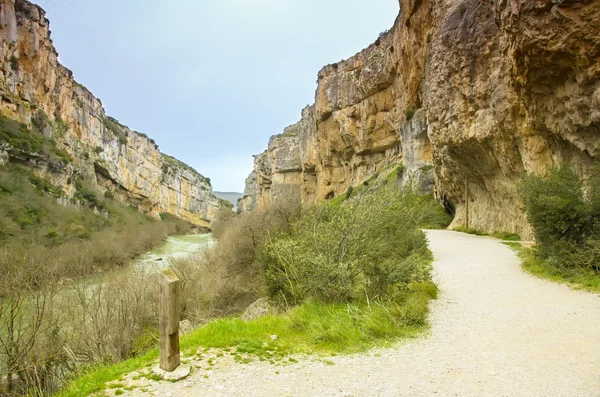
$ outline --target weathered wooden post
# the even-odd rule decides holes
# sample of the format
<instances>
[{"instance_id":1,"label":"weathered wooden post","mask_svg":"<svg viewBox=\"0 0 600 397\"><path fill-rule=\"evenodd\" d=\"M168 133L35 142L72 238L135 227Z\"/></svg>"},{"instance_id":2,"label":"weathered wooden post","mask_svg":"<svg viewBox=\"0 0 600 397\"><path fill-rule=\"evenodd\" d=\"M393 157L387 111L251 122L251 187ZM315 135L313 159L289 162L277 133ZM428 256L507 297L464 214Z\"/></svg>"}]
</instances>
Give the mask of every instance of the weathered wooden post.
<instances>
[{"instance_id":1,"label":"weathered wooden post","mask_svg":"<svg viewBox=\"0 0 600 397\"><path fill-rule=\"evenodd\" d=\"M469 230L469 192L468 181L468 177L465 177L465 228Z\"/></svg>"},{"instance_id":2,"label":"weathered wooden post","mask_svg":"<svg viewBox=\"0 0 600 397\"><path fill-rule=\"evenodd\" d=\"M180 315L179 310L180 280L170 267L161 272L160 279L159 326L160 330L160 368L168 372L174 371L180 364L179 331L179 321Z\"/></svg>"}]
</instances>

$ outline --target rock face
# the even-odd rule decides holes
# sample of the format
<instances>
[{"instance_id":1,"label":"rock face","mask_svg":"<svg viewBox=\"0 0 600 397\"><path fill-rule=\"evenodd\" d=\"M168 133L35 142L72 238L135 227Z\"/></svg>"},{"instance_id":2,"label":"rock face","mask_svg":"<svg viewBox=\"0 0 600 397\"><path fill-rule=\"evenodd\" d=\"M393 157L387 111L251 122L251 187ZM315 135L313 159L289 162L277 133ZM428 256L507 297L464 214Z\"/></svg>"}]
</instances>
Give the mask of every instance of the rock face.
<instances>
[{"instance_id":1,"label":"rock face","mask_svg":"<svg viewBox=\"0 0 600 397\"><path fill-rule=\"evenodd\" d=\"M508 231L530 236L530 230L518 197L518 186L525 173L541 173L553 165L568 163L583 176L597 159L600 145L600 2L592 0L553 1L549 0L400 0L401 11L392 29L378 38L373 45L345 61L324 67L320 72L314 105L304 110L296 138L285 133L277 139L289 143L274 145L272 137L267 154L255 158L255 171L258 176L255 201L259 207L274 197L274 185L281 193L287 183L295 193L299 187L302 203L309 203L337 196L392 163L402 162L405 170L404 181L411 175L425 189L433 187L437 198L448 208L456 211L454 226L464 224L465 179L469 179L471 227L486 231ZM298 148L299 153L290 157L290 150L277 150L276 146ZM275 164L294 164L288 174ZM290 159L301 158L301 171Z\"/></svg>"},{"instance_id":2,"label":"rock face","mask_svg":"<svg viewBox=\"0 0 600 397\"><path fill-rule=\"evenodd\" d=\"M155 142L143 134L133 131L107 116L100 101L88 90L73 80L72 73L58 62L58 55L50 39L49 22L41 8L25 0L0 0L0 115L37 129L47 137L55 140L57 147L72 156L72 163L49 164L49 160L22 153L37 174L43 175L62 187L68 195L75 191L71 183L74 175L81 175L102 193L109 190L119 199L155 216L162 212L167 212L200 226L208 227L218 214L219 202L212 194L211 182L184 164L161 154Z\"/></svg>"}]
</instances>

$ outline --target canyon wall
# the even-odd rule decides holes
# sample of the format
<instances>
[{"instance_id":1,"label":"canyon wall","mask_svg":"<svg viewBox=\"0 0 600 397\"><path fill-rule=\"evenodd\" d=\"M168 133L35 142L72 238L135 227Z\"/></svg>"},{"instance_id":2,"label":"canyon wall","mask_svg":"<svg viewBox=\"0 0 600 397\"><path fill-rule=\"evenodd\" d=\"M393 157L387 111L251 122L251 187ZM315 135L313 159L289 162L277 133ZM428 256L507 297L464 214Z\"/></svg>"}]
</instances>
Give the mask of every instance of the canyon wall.
<instances>
[{"instance_id":1,"label":"canyon wall","mask_svg":"<svg viewBox=\"0 0 600 397\"><path fill-rule=\"evenodd\" d=\"M209 227L219 212L219 202L213 195L209 180L181 162L161 154L156 143L145 135L132 130L107 116L100 100L73 79L72 72L60 64L50 36L49 22L41 8L25 0L0 0L0 116L6 119L15 120L53 140L58 149L68 154L58 160L12 148L4 143L0 151L6 162L12 161L25 163L60 187L70 197L75 191L73 180L79 176L101 193L109 191L117 198L155 216L163 212L177 216L198 226Z\"/></svg>"},{"instance_id":2,"label":"canyon wall","mask_svg":"<svg viewBox=\"0 0 600 397\"><path fill-rule=\"evenodd\" d=\"M303 110L301 121L270 141L268 151L255 158L255 179L250 178L245 200L257 208L284 193L307 204L339 196L351 187L399 162L404 166L403 181L416 180L423 190L433 189L438 200L456 215L452 227L464 224L465 179L469 182L470 226L486 232L501 231L520 233L527 238L531 233L518 196L518 185L526 173L542 173L553 165L568 163L584 178L591 165L597 163L600 140L600 2L593 0L400 0L400 13L392 29L379 37L374 44L347 60L324 67L319 73L314 105Z\"/></svg>"}]
</instances>

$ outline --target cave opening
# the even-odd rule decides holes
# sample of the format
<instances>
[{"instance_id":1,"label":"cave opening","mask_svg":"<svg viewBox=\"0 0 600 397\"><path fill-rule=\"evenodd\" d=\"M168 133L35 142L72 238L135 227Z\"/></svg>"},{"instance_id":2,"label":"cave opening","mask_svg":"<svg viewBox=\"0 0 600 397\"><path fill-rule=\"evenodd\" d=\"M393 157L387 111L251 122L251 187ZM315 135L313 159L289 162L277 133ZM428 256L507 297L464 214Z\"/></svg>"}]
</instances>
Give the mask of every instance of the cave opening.
<instances>
[{"instance_id":1,"label":"cave opening","mask_svg":"<svg viewBox=\"0 0 600 397\"><path fill-rule=\"evenodd\" d=\"M444 194L440 198L440 200L445 212L451 216L453 218L455 217L456 213L456 208L452 201L448 198L448 196Z\"/></svg>"}]
</instances>

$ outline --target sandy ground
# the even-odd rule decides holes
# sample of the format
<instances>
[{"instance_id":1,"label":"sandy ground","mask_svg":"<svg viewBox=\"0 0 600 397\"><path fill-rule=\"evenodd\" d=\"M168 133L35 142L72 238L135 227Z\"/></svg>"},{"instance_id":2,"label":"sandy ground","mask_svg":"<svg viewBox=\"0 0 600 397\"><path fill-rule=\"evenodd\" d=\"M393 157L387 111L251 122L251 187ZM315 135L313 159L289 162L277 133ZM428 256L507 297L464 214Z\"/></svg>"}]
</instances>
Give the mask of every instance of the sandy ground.
<instances>
[{"instance_id":1,"label":"sandy ground","mask_svg":"<svg viewBox=\"0 0 600 397\"><path fill-rule=\"evenodd\" d=\"M431 231L427 233L435 256L435 279L440 289L440 298L432 304L430 319L431 331L425 336L399 344L396 348L373 351L369 354L332 357L330 362L307 358L293 365L277 366L259 362L245 365L223 360L211 371L196 369L188 379L175 383L148 381L144 391L139 388L124 394L137 396L354 396L600 396L600 298L590 293L572 290L565 286L538 279L524 273L515 254L497 240L446 231Z\"/></svg>"}]
</instances>

